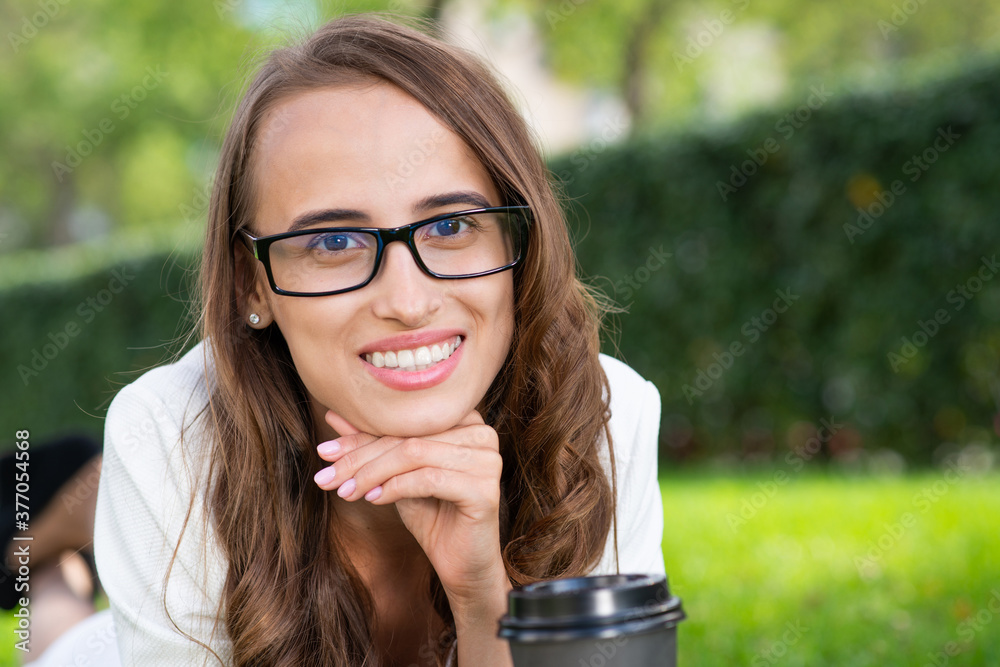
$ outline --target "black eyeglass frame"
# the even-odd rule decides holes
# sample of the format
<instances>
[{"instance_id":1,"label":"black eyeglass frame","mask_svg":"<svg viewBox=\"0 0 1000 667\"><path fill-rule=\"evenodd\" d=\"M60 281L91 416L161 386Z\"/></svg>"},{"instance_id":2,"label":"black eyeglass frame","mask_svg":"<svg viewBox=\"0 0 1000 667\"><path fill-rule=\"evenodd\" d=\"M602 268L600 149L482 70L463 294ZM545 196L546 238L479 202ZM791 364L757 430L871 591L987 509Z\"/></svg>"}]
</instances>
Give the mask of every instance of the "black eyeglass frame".
<instances>
[{"instance_id":1,"label":"black eyeglass frame","mask_svg":"<svg viewBox=\"0 0 1000 667\"><path fill-rule=\"evenodd\" d=\"M398 241L405 243L419 268L429 276L440 279L467 279L490 275L511 269L519 264L525 256L529 234L528 230L533 221L533 214L529 206L503 206L471 209L443 214L395 228L347 227L313 228L260 237L255 237L244 229L237 230L253 257L263 264L271 290L278 295L307 297L336 295L363 288L375 278L380 268L385 247L391 242ZM270 245L277 241L292 237L331 232L364 232L374 235L377 239L376 253L371 274L364 282L350 288L321 292L300 292L281 289L275 283L269 256ZM480 273L456 275L442 275L430 270L421 259L414 240L416 230L426 225L467 215L482 213L506 213L518 221L511 233L518 234L517 243L518 254L511 262L501 267Z\"/></svg>"}]
</instances>

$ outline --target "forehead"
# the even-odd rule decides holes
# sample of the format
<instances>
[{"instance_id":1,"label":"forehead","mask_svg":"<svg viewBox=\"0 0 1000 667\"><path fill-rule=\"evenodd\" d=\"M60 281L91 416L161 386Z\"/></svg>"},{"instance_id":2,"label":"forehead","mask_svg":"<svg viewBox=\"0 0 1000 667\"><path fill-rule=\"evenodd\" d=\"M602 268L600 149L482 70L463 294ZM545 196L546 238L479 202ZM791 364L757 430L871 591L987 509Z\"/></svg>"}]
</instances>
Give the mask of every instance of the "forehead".
<instances>
[{"instance_id":1,"label":"forehead","mask_svg":"<svg viewBox=\"0 0 1000 667\"><path fill-rule=\"evenodd\" d=\"M292 96L275 105L264 118L257 139L255 153L256 226L261 233L278 233L292 219L306 210L334 207L363 210L375 220L386 217L385 225L405 224L411 220L398 221L402 211L431 195L456 191L478 191L495 204L499 203L488 174L467 145L417 100L393 85L383 82L367 82L306 91Z\"/></svg>"}]
</instances>

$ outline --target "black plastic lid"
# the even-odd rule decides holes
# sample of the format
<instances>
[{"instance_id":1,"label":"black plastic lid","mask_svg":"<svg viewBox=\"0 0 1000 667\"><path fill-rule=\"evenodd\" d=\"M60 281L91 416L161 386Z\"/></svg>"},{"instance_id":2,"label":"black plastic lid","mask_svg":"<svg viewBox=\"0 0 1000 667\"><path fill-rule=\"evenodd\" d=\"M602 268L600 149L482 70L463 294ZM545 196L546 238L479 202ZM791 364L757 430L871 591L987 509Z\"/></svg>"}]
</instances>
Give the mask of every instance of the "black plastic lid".
<instances>
[{"instance_id":1,"label":"black plastic lid","mask_svg":"<svg viewBox=\"0 0 1000 667\"><path fill-rule=\"evenodd\" d=\"M500 636L523 641L557 640L578 636L610 636L626 633L642 632L662 627L672 627L685 618L680 599L670 595L665 575L606 575L542 581L511 591L508 596L508 613L500 621Z\"/></svg>"}]
</instances>

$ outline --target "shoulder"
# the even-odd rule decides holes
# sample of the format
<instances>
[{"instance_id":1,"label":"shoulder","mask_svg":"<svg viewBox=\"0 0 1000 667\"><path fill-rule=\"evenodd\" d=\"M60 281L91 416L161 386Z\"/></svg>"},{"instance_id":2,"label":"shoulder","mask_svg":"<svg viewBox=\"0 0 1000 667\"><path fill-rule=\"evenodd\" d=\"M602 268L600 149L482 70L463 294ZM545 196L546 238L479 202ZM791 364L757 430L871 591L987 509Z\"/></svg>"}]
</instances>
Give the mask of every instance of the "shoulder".
<instances>
[{"instance_id":1,"label":"shoulder","mask_svg":"<svg viewBox=\"0 0 1000 667\"><path fill-rule=\"evenodd\" d=\"M176 457L183 436L191 436L203 423L209 396L210 374L206 369L208 347L202 341L173 363L163 365L148 371L118 392L109 408L105 424L104 454L118 457L125 464L147 467L154 461L162 464L168 461L172 469L177 465ZM189 444L185 449L196 450L201 448Z\"/></svg>"},{"instance_id":2,"label":"shoulder","mask_svg":"<svg viewBox=\"0 0 1000 667\"><path fill-rule=\"evenodd\" d=\"M192 417L207 403L208 390L206 363L208 349L204 341L199 343L174 362L151 369L118 392L111 404L106 427L133 420L138 414L162 424L172 423L179 426L186 421L185 416Z\"/></svg>"},{"instance_id":3,"label":"shoulder","mask_svg":"<svg viewBox=\"0 0 1000 667\"><path fill-rule=\"evenodd\" d=\"M609 381L611 418L609 424L617 459L630 459L636 454L650 449L642 446L650 430L655 435L658 430L660 414L660 395L655 385L625 363L602 353L599 360Z\"/></svg>"},{"instance_id":4,"label":"shoulder","mask_svg":"<svg viewBox=\"0 0 1000 667\"><path fill-rule=\"evenodd\" d=\"M655 392L655 387L627 364L603 353L599 355L600 363L608 378L612 393L612 399L616 398L617 393L619 397L640 394L652 388Z\"/></svg>"}]
</instances>

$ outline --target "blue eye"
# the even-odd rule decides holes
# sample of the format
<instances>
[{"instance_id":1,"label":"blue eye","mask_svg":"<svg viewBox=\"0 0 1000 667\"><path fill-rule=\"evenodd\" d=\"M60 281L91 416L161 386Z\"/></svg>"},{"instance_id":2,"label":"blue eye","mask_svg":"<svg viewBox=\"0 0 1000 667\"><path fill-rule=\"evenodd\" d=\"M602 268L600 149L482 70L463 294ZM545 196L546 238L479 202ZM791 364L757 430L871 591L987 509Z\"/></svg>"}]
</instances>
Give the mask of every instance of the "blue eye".
<instances>
[{"instance_id":1,"label":"blue eye","mask_svg":"<svg viewBox=\"0 0 1000 667\"><path fill-rule=\"evenodd\" d=\"M345 235L329 235L323 239L323 247L327 250L342 250L347 248L350 240Z\"/></svg>"},{"instance_id":2,"label":"blue eye","mask_svg":"<svg viewBox=\"0 0 1000 667\"><path fill-rule=\"evenodd\" d=\"M318 234L310 238L307 248L312 249L318 249L330 252L336 252L364 246L358 234L346 233L335 233L330 233Z\"/></svg>"},{"instance_id":3,"label":"blue eye","mask_svg":"<svg viewBox=\"0 0 1000 667\"><path fill-rule=\"evenodd\" d=\"M439 221L431 226L430 235L442 237L452 236L460 233L469 227L469 223L465 221L457 219L448 219Z\"/></svg>"}]
</instances>

